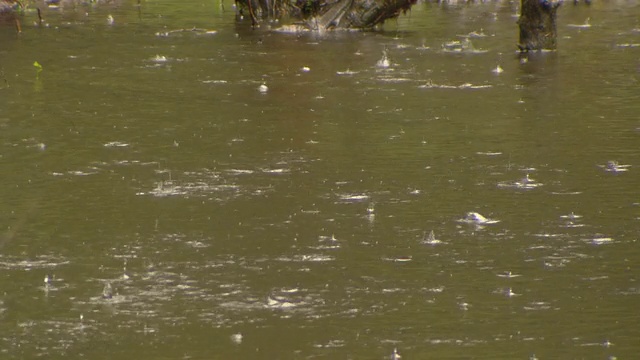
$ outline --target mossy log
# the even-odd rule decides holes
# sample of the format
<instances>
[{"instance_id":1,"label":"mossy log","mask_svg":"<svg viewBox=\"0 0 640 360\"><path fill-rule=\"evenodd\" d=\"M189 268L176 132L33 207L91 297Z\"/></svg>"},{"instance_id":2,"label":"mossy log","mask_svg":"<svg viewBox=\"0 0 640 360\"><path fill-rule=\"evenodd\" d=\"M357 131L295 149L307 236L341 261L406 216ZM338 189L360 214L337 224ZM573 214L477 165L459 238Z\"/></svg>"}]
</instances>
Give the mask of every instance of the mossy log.
<instances>
[{"instance_id":1,"label":"mossy log","mask_svg":"<svg viewBox=\"0 0 640 360\"><path fill-rule=\"evenodd\" d=\"M555 50L557 46L556 14L558 9L562 2L561 0L522 0L521 5L521 14L518 23L520 30L520 34L518 47L523 51Z\"/></svg>"},{"instance_id":2,"label":"mossy log","mask_svg":"<svg viewBox=\"0 0 640 360\"><path fill-rule=\"evenodd\" d=\"M287 17L292 19L309 30L321 31L333 29L371 29L382 24L385 20L394 18L407 11L415 4L418 0L238 0L239 11L249 16L253 25L257 25L261 20L269 18L276 19Z\"/></svg>"}]
</instances>

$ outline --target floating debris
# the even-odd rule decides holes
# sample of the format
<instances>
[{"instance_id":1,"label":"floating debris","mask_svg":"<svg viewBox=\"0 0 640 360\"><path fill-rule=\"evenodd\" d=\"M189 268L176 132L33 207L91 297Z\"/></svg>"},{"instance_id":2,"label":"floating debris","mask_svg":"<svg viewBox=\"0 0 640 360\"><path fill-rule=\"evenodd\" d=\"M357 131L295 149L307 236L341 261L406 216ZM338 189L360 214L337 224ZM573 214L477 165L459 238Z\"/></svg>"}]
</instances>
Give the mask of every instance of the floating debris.
<instances>
[{"instance_id":1,"label":"floating debris","mask_svg":"<svg viewBox=\"0 0 640 360\"><path fill-rule=\"evenodd\" d=\"M582 218L582 215L578 215L573 212L569 213L571 214L565 215L561 215L560 218L572 220L574 220Z\"/></svg>"},{"instance_id":2,"label":"floating debris","mask_svg":"<svg viewBox=\"0 0 640 360\"><path fill-rule=\"evenodd\" d=\"M428 292L435 293L442 293L445 289L445 287L443 286L439 286L437 287L426 289Z\"/></svg>"},{"instance_id":3,"label":"floating debris","mask_svg":"<svg viewBox=\"0 0 640 360\"><path fill-rule=\"evenodd\" d=\"M468 38L480 38L487 37L482 28L480 31L481 32L473 31L465 35L458 35L459 37Z\"/></svg>"},{"instance_id":4,"label":"floating debris","mask_svg":"<svg viewBox=\"0 0 640 360\"><path fill-rule=\"evenodd\" d=\"M342 75L349 76L357 74L359 72L353 71L352 71L349 69L348 69L344 71L337 71L336 74L338 75Z\"/></svg>"},{"instance_id":5,"label":"floating debris","mask_svg":"<svg viewBox=\"0 0 640 360\"><path fill-rule=\"evenodd\" d=\"M113 297L113 290L112 286L110 282L106 282L103 288L102 294L102 298L105 299L112 299Z\"/></svg>"},{"instance_id":6,"label":"floating debris","mask_svg":"<svg viewBox=\"0 0 640 360\"><path fill-rule=\"evenodd\" d=\"M502 152L493 152L489 151L487 152L477 152L475 153L479 155L490 156L495 156L502 155Z\"/></svg>"},{"instance_id":7,"label":"floating debris","mask_svg":"<svg viewBox=\"0 0 640 360\"><path fill-rule=\"evenodd\" d=\"M264 84L262 84L258 87L258 91L263 94L265 94L267 93L269 89L266 84L262 83Z\"/></svg>"},{"instance_id":8,"label":"floating debris","mask_svg":"<svg viewBox=\"0 0 640 360\"><path fill-rule=\"evenodd\" d=\"M413 256L402 256L398 257L383 257L382 259L383 261L396 262L401 262L401 263L405 262L409 262L413 260L412 257Z\"/></svg>"},{"instance_id":9,"label":"floating debris","mask_svg":"<svg viewBox=\"0 0 640 360\"><path fill-rule=\"evenodd\" d=\"M583 29L589 28L593 25L590 24L590 18L588 17L584 20L586 21L582 24L568 24L567 27Z\"/></svg>"},{"instance_id":10,"label":"floating debris","mask_svg":"<svg viewBox=\"0 0 640 360\"><path fill-rule=\"evenodd\" d=\"M312 70L309 67L305 66L304 66L299 70L302 72L309 72Z\"/></svg>"},{"instance_id":11,"label":"floating debris","mask_svg":"<svg viewBox=\"0 0 640 360\"><path fill-rule=\"evenodd\" d=\"M49 256L38 256L38 258L34 260L26 260L19 258L14 258L7 256L0 256L0 269L22 269L29 270L39 268L47 268L56 267L61 265L65 265L71 263L68 261L63 259L59 259ZM50 279L53 280L53 277Z\"/></svg>"},{"instance_id":12,"label":"floating debris","mask_svg":"<svg viewBox=\"0 0 640 360\"><path fill-rule=\"evenodd\" d=\"M311 249L318 250L326 250L337 249L341 248L339 240L336 238L334 234L333 233L330 237L328 236L320 236L319 239L320 242L327 244L327 245L322 244L324 245L310 247Z\"/></svg>"},{"instance_id":13,"label":"floating debris","mask_svg":"<svg viewBox=\"0 0 640 360\"><path fill-rule=\"evenodd\" d=\"M198 35L213 35L218 34L216 30L205 29L193 27L194 28L186 28L170 30L170 31L157 32L154 34L158 37L167 37L174 34L181 33L194 33Z\"/></svg>"},{"instance_id":14,"label":"floating debris","mask_svg":"<svg viewBox=\"0 0 640 360\"><path fill-rule=\"evenodd\" d=\"M477 54L482 53L486 53L488 50L477 49L476 50L469 37L467 37L462 40L463 41L455 40L443 43L441 47L443 52L450 53L472 53Z\"/></svg>"},{"instance_id":15,"label":"floating debris","mask_svg":"<svg viewBox=\"0 0 640 360\"><path fill-rule=\"evenodd\" d=\"M492 70L493 73L498 75L504 72L503 68L499 65L496 65L498 66Z\"/></svg>"},{"instance_id":16,"label":"floating debris","mask_svg":"<svg viewBox=\"0 0 640 360\"><path fill-rule=\"evenodd\" d=\"M423 244L434 245L443 243L441 242L443 241L436 239L436 238L433 230L431 230L427 236L426 231L423 236L423 240L420 242Z\"/></svg>"},{"instance_id":17,"label":"floating debris","mask_svg":"<svg viewBox=\"0 0 640 360\"><path fill-rule=\"evenodd\" d=\"M267 298L267 307L270 308L283 309L292 308L298 306L299 304L288 301L285 299L280 297L276 298L270 296L268 297Z\"/></svg>"},{"instance_id":18,"label":"floating debris","mask_svg":"<svg viewBox=\"0 0 640 360\"><path fill-rule=\"evenodd\" d=\"M490 88L493 86L489 85L476 85L469 83L465 83L463 84L458 86L459 89L479 89Z\"/></svg>"},{"instance_id":19,"label":"floating debris","mask_svg":"<svg viewBox=\"0 0 640 360\"><path fill-rule=\"evenodd\" d=\"M230 338L233 343L237 345L241 344L243 339L243 335L241 333L231 334Z\"/></svg>"},{"instance_id":20,"label":"floating debris","mask_svg":"<svg viewBox=\"0 0 640 360\"><path fill-rule=\"evenodd\" d=\"M394 348L394 349L390 357L390 360L399 360L401 359L401 355L398 352L397 348Z\"/></svg>"},{"instance_id":21,"label":"floating debris","mask_svg":"<svg viewBox=\"0 0 640 360\"><path fill-rule=\"evenodd\" d=\"M121 277L122 280L129 280L130 278L130 277L127 273L127 260L125 257L124 261L123 270L123 275Z\"/></svg>"},{"instance_id":22,"label":"floating debris","mask_svg":"<svg viewBox=\"0 0 640 360\"><path fill-rule=\"evenodd\" d=\"M551 194L556 195L578 195L584 193L581 191L563 191L565 192L559 191L552 191Z\"/></svg>"},{"instance_id":23,"label":"floating debris","mask_svg":"<svg viewBox=\"0 0 640 360\"><path fill-rule=\"evenodd\" d=\"M226 84L229 82L226 80L203 80L202 83L207 84Z\"/></svg>"},{"instance_id":24,"label":"floating debris","mask_svg":"<svg viewBox=\"0 0 640 360\"><path fill-rule=\"evenodd\" d=\"M522 276L518 274L514 274L510 271L508 271L504 273L497 274L498 277L505 278L514 278Z\"/></svg>"},{"instance_id":25,"label":"floating debris","mask_svg":"<svg viewBox=\"0 0 640 360\"><path fill-rule=\"evenodd\" d=\"M286 24L274 29L272 29L272 31L280 33L294 34L299 33L308 32L312 31L310 29L304 26L297 24Z\"/></svg>"},{"instance_id":26,"label":"floating debris","mask_svg":"<svg viewBox=\"0 0 640 360\"><path fill-rule=\"evenodd\" d=\"M395 77L383 76L385 77L381 77L377 78L378 81L388 83L400 83L411 82L415 80L408 78Z\"/></svg>"},{"instance_id":27,"label":"floating debris","mask_svg":"<svg viewBox=\"0 0 640 360\"><path fill-rule=\"evenodd\" d=\"M566 220L565 224L562 226L569 228L573 228L586 226L584 224L576 223L583 217L580 215L574 214L572 211L570 214L566 215L561 215L560 218Z\"/></svg>"},{"instance_id":28,"label":"floating debris","mask_svg":"<svg viewBox=\"0 0 640 360\"><path fill-rule=\"evenodd\" d=\"M512 297L519 296L522 294L518 294L512 291L512 288L509 288L504 292L507 297Z\"/></svg>"},{"instance_id":29,"label":"floating debris","mask_svg":"<svg viewBox=\"0 0 640 360\"><path fill-rule=\"evenodd\" d=\"M552 233L535 233L534 236L542 238L557 238L565 236L564 234ZM531 249L538 248L546 248L543 246L541 247L531 247Z\"/></svg>"},{"instance_id":30,"label":"floating debris","mask_svg":"<svg viewBox=\"0 0 640 360\"><path fill-rule=\"evenodd\" d=\"M366 210L368 215L374 215L375 211L375 203L373 202L371 202L368 206Z\"/></svg>"},{"instance_id":31,"label":"floating debris","mask_svg":"<svg viewBox=\"0 0 640 360\"><path fill-rule=\"evenodd\" d=\"M457 86L453 85L442 84L436 84L430 80L425 84L423 85L419 85L418 88L425 89L437 88L440 89L483 89L490 88L493 86L491 85L475 85L471 83L465 83Z\"/></svg>"},{"instance_id":32,"label":"floating debris","mask_svg":"<svg viewBox=\"0 0 640 360\"><path fill-rule=\"evenodd\" d=\"M129 145L130 144L118 141L113 141L111 142L106 143L102 146L107 147L128 147Z\"/></svg>"},{"instance_id":33,"label":"floating debris","mask_svg":"<svg viewBox=\"0 0 640 360\"><path fill-rule=\"evenodd\" d=\"M385 49L382 54L382 58L377 61L376 66L379 68L385 69L390 67L391 65L388 55L387 50Z\"/></svg>"},{"instance_id":34,"label":"floating debris","mask_svg":"<svg viewBox=\"0 0 640 360\"><path fill-rule=\"evenodd\" d=\"M470 223L479 225L483 225L494 224L500 222L500 220L495 220L487 218L480 214L476 212L468 212L465 217L459 220L459 222Z\"/></svg>"},{"instance_id":35,"label":"floating debris","mask_svg":"<svg viewBox=\"0 0 640 360\"><path fill-rule=\"evenodd\" d=\"M226 172L233 175L240 175L253 174L254 172L254 170L244 169L227 169Z\"/></svg>"},{"instance_id":36,"label":"floating debris","mask_svg":"<svg viewBox=\"0 0 640 360\"><path fill-rule=\"evenodd\" d=\"M461 52L466 49L471 45L471 42L467 40L469 39L467 38L466 37L464 41L455 40L446 42L441 45L444 52Z\"/></svg>"},{"instance_id":37,"label":"floating debris","mask_svg":"<svg viewBox=\"0 0 640 360\"><path fill-rule=\"evenodd\" d=\"M631 48L640 47L640 43L620 43L622 44L618 44L615 46L622 48Z\"/></svg>"},{"instance_id":38,"label":"floating debris","mask_svg":"<svg viewBox=\"0 0 640 360\"><path fill-rule=\"evenodd\" d=\"M325 262L334 261L335 259L334 257L325 255L317 254L313 254L309 255L296 255L292 257L287 257L283 256L276 258L277 261L286 262Z\"/></svg>"},{"instance_id":39,"label":"floating debris","mask_svg":"<svg viewBox=\"0 0 640 360\"><path fill-rule=\"evenodd\" d=\"M613 243L614 240L612 238L608 237L597 237L592 239L591 238L590 242L595 245L601 245Z\"/></svg>"},{"instance_id":40,"label":"floating debris","mask_svg":"<svg viewBox=\"0 0 640 360\"><path fill-rule=\"evenodd\" d=\"M574 221L569 220L562 226L568 228L573 228L584 227L585 225L586 224L581 224Z\"/></svg>"},{"instance_id":41,"label":"floating debris","mask_svg":"<svg viewBox=\"0 0 640 360\"><path fill-rule=\"evenodd\" d=\"M538 182L531 178L530 177L528 173L527 172L526 176L518 181L512 182L502 182L498 183L498 187L511 187L521 189L533 189L542 186L543 184Z\"/></svg>"},{"instance_id":42,"label":"floating debris","mask_svg":"<svg viewBox=\"0 0 640 360\"><path fill-rule=\"evenodd\" d=\"M532 302L525 306L523 306L523 309L529 311L534 311L547 310L551 309L551 307L548 302L543 302L537 301L539 302Z\"/></svg>"},{"instance_id":43,"label":"floating debris","mask_svg":"<svg viewBox=\"0 0 640 360\"><path fill-rule=\"evenodd\" d=\"M75 176L87 176L94 175L98 173L97 171L89 171L73 170L69 170L71 171L67 171L67 174ZM61 175L59 173L58 173L53 174L57 176Z\"/></svg>"},{"instance_id":44,"label":"floating debris","mask_svg":"<svg viewBox=\"0 0 640 360\"><path fill-rule=\"evenodd\" d=\"M107 24L109 25L113 25L115 21L112 15L108 15L107 20Z\"/></svg>"},{"instance_id":45,"label":"floating debris","mask_svg":"<svg viewBox=\"0 0 640 360\"><path fill-rule=\"evenodd\" d=\"M157 63L165 63L169 60L168 59L166 56L156 55L150 59L152 62Z\"/></svg>"},{"instance_id":46,"label":"floating debris","mask_svg":"<svg viewBox=\"0 0 640 360\"><path fill-rule=\"evenodd\" d=\"M604 165L598 165L601 167L606 171L608 172L612 172L616 173L620 172L624 172L628 171L631 166L632 165L625 165L619 164L617 161L611 160Z\"/></svg>"},{"instance_id":47,"label":"floating debris","mask_svg":"<svg viewBox=\"0 0 640 360\"><path fill-rule=\"evenodd\" d=\"M373 213L368 213L366 216L366 218L368 221L370 225L374 225L373 224L375 220L375 213L371 212Z\"/></svg>"},{"instance_id":48,"label":"floating debris","mask_svg":"<svg viewBox=\"0 0 640 360\"><path fill-rule=\"evenodd\" d=\"M283 288L279 290L281 291L279 292L286 293L297 293L301 290L298 288Z\"/></svg>"},{"instance_id":49,"label":"floating debris","mask_svg":"<svg viewBox=\"0 0 640 360\"><path fill-rule=\"evenodd\" d=\"M363 201L369 199L369 196L364 194L339 194L339 199L344 202L356 202Z\"/></svg>"},{"instance_id":50,"label":"floating debris","mask_svg":"<svg viewBox=\"0 0 640 360\"><path fill-rule=\"evenodd\" d=\"M281 174L288 173L292 170L285 168L276 168L272 169L266 168L262 168L264 169L260 169L263 173L272 174Z\"/></svg>"}]
</instances>

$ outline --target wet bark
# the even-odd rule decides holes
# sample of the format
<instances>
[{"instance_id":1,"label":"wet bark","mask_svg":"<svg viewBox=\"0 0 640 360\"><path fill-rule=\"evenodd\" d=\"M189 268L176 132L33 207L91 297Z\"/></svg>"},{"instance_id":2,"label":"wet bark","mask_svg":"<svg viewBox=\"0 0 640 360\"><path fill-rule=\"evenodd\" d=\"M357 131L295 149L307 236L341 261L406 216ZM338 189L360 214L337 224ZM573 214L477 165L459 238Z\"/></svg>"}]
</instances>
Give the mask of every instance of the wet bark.
<instances>
[{"instance_id":1,"label":"wet bark","mask_svg":"<svg viewBox=\"0 0 640 360\"><path fill-rule=\"evenodd\" d=\"M278 19L285 17L292 18L307 29L321 31L336 28L347 29L351 28L360 29L370 29L382 24L385 20L397 17L411 8L418 0L237 0L242 15L248 15L254 25L267 18Z\"/></svg>"},{"instance_id":2,"label":"wet bark","mask_svg":"<svg viewBox=\"0 0 640 360\"><path fill-rule=\"evenodd\" d=\"M522 0L521 5L521 14L518 21L520 32L519 42L518 46L522 52L537 50L555 50L557 46L556 13L563 0Z\"/></svg>"}]
</instances>

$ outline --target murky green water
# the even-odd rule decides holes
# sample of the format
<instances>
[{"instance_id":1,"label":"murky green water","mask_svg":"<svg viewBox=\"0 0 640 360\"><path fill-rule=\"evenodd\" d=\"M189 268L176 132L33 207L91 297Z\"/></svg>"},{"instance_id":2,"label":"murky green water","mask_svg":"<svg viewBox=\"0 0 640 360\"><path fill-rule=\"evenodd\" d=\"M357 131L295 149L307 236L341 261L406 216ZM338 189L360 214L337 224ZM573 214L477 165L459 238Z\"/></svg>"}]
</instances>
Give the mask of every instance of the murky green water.
<instances>
[{"instance_id":1,"label":"murky green water","mask_svg":"<svg viewBox=\"0 0 640 360\"><path fill-rule=\"evenodd\" d=\"M42 11L48 27L34 28L35 12L26 13L20 37L11 24L0 27L0 226L0 351L2 358L217 359L388 359L395 347L405 359L477 358L482 359L634 358L640 349L640 267L640 6L636 1L598 2L591 6L564 4L559 13L559 52L533 55L522 64L515 53L517 5L494 2L469 6L420 4L381 33L283 34L236 23L231 3L195 2L177 5L168 1L127 1L116 4L78 5ZM488 218L486 225L465 222L470 211ZM103 298L104 285L112 284L111 298ZM44 68L38 75L35 60Z\"/></svg>"}]
</instances>

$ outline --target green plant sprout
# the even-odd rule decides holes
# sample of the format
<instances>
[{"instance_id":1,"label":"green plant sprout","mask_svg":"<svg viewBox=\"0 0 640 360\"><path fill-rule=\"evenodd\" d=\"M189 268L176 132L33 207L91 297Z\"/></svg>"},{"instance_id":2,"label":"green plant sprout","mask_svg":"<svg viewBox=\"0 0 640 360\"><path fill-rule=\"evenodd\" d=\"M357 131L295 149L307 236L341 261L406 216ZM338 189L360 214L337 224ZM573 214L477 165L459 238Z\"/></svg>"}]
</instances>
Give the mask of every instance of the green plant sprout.
<instances>
[{"instance_id":1,"label":"green plant sprout","mask_svg":"<svg viewBox=\"0 0 640 360\"><path fill-rule=\"evenodd\" d=\"M39 77L40 72L42 72L43 68L36 60L33 65L36 69L36 79L40 78Z\"/></svg>"}]
</instances>

